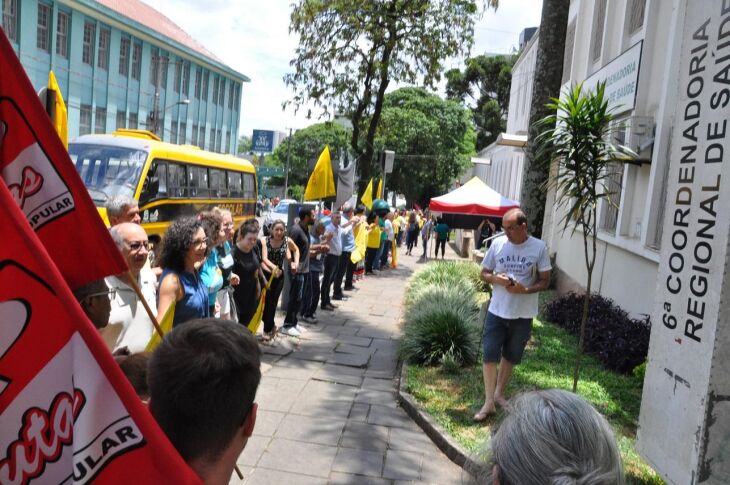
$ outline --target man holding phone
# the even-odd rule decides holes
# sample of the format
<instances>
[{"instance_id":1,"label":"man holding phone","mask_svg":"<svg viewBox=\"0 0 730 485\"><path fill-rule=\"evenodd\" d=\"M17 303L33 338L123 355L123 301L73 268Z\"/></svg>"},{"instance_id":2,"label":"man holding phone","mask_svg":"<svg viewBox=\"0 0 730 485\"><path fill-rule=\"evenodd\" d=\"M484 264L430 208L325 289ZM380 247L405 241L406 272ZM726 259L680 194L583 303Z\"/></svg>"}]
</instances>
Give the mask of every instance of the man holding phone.
<instances>
[{"instance_id":1,"label":"man holding phone","mask_svg":"<svg viewBox=\"0 0 730 485\"><path fill-rule=\"evenodd\" d=\"M485 389L485 404L474 416L474 420L480 422L496 412L495 405L507 406L504 390L511 376L513 367L519 363L531 333L532 320L538 313L538 293L549 287L551 266L545 242L529 235L526 215L519 209L512 209L503 216L504 235L494 240L482 261L481 279L493 286L493 293L486 318L484 331L483 374Z\"/></svg>"}]
</instances>

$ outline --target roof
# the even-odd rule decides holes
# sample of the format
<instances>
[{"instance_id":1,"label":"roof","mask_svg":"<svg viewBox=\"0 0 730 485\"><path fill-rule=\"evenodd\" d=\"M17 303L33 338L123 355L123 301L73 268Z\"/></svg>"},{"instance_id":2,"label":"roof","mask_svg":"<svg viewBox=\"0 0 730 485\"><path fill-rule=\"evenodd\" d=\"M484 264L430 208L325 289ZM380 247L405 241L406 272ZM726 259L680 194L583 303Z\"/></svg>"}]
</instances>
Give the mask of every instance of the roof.
<instances>
[{"instance_id":1,"label":"roof","mask_svg":"<svg viewBox=\"0 0 730 485\"><path fill-rule=\"evenodd\" d=\"M195 39L162 13L141 0L79 0L93 8L95 4L117 13L148 29L165 37L163 41L167 40L186 48L202 56L210 61L215 65L235 74L245 82L251 81L248 77L236 71L227 65L212 52Z\"/></svg>"}]
</instances>

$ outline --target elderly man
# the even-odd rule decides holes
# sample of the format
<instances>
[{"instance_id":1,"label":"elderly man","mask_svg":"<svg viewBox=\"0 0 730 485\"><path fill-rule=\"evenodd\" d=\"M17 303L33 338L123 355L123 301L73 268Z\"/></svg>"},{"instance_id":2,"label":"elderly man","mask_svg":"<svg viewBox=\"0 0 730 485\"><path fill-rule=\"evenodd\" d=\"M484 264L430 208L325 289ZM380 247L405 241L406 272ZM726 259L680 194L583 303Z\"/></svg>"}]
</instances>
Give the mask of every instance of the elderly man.
<instances>
[{"instance_id":1,"label":"elderly man","mask_svg":"<svg viewBox=\"0 0 730 485\"><path fill-rule=\"evenodd\" d=\"M114 351L127 347L131 353L140 352L144 350L152 335L154 327L142 303L129 282L129 275L124 275L106 277L108 287L116 291L116 295L112 302L112 309L110 319L110 324L102 333L107 343ZM127 222L113 226L109 232L123 256L145 299L150 308L156 308L156 278L151 269L147 266L149 243L145 232L140 225Z\"/></svg>"},{"instance_id":2,"label":"elderly man","mask_svg":"<svg viewBox=\"0 0 730 485\"><path fill-rule=\"evenodd\" d=\"M351 291L354 289L353 282L353 276L355 265L351 261L351 255L355 248L355 236L353 230L360 222L359 217L354 217L354 209L351 204L345 203L342 207L342 220L340 225L341 229L342 251L338 263L334 278L333 300L343 300L343 278L345 282L344 290Z\"/></svg>"},{"instance_id":3,"label":"elderly man","mask_svg":"<svg viewBox=\"0 0 730 485\"><path fill-rule=\"evenodd\" d=\"M342 230L340 226L341 220L341 214L338 212L333 212L331 216L331 222L325 227L324 243L328 244L329 250L325 256L323 274L321 286L321 309L329 311L337 309L331 302L330 290L334 282L342 250ZM342 298L340 292L340 300Z\"/></svg>"},{"instance_id":4,"label":"elderly man","mask_svg":"<svg viewBox=\"0 0 730 485\"><path fill-rule=\"evenodd\" d=\"M141 222L140 211L138 203L134 198L124 195L117 195L111 197L106 201L105 206L107 211L107 215L111 227L126 222L138 224Z\"/></svg>"},{"instance_id":5,"label":"elderly man","mask_svg":"<svg viewBox=\"0 0 730 485\"><path fill-rule=\"evenodd\" d=\"M474 421L483 421L490 415L495 413L495 403L506 408L507 402L504 396L504 390L511 376L514 365L519 364L525 347L530 337L532 322L538 311L538 293L549 288L551 265L545 243L529 235L526 215L519 209L513 209L504 214L502 227L505 235L494 240L483 260L481 278L493 286L493 295L490 301L484 329L483 375L485 390L485 403L474 417Z\"/></svg>"},{"instance_id":6,"label":"elderly man","mask_svg":"<svg viewBox=\"0 0 730 485\"><path fill-rule=\"evenodd\" d=\"M96 280L73 290L73 293L80 305L82 309L94 326L103 333L104 329L108 324L110 316L110 298L114 298L114 293L106 285L103 279Z\"/></svg>"}]
</instances>

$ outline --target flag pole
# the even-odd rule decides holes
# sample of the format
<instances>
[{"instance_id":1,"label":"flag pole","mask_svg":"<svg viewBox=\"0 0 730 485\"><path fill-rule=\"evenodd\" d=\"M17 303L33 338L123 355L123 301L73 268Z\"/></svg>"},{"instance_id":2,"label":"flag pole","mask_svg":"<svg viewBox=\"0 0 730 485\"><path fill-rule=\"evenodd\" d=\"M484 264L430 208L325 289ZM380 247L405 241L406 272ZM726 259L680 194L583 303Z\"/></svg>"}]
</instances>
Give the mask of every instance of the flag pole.
<instances>
[{"instance_id":1,"label":"flag pole","mask_svg":"<svg viewBox=\"0 0 730 485\"><path fill-rule=\"evenodd\" d=\"M164 337L164 334L156 318L143 295L137 283L135 278L130 269L126 274L127 278L135 293L141 302L145 310L150 318L152 323L160 338Z\"/></svg>"}]
</instances>

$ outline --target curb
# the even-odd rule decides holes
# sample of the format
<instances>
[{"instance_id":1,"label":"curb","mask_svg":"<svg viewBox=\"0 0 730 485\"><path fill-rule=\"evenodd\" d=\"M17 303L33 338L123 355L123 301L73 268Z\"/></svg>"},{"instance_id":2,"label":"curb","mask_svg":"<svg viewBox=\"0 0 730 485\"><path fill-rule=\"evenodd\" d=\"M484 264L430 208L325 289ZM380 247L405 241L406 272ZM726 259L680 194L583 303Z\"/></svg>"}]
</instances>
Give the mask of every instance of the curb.
<instances>
[{"instance_id":1,"label":"curb","mask_svg":"<svg viewBox=\"0 0 730 485\"><path fill-rule=\"evenodd\" d=\"M405 391L405 387L407 368L407 364L401 360L401 371L399 376L398 391L398 401L401 406L413 420L429 437L436 446L452 461L473 477L475 472L483 468L483 465L474 460L470 455L459 443L446 433L444 429L426 412L419 406L414 397Z\"/></svg>"}]
</instances>

